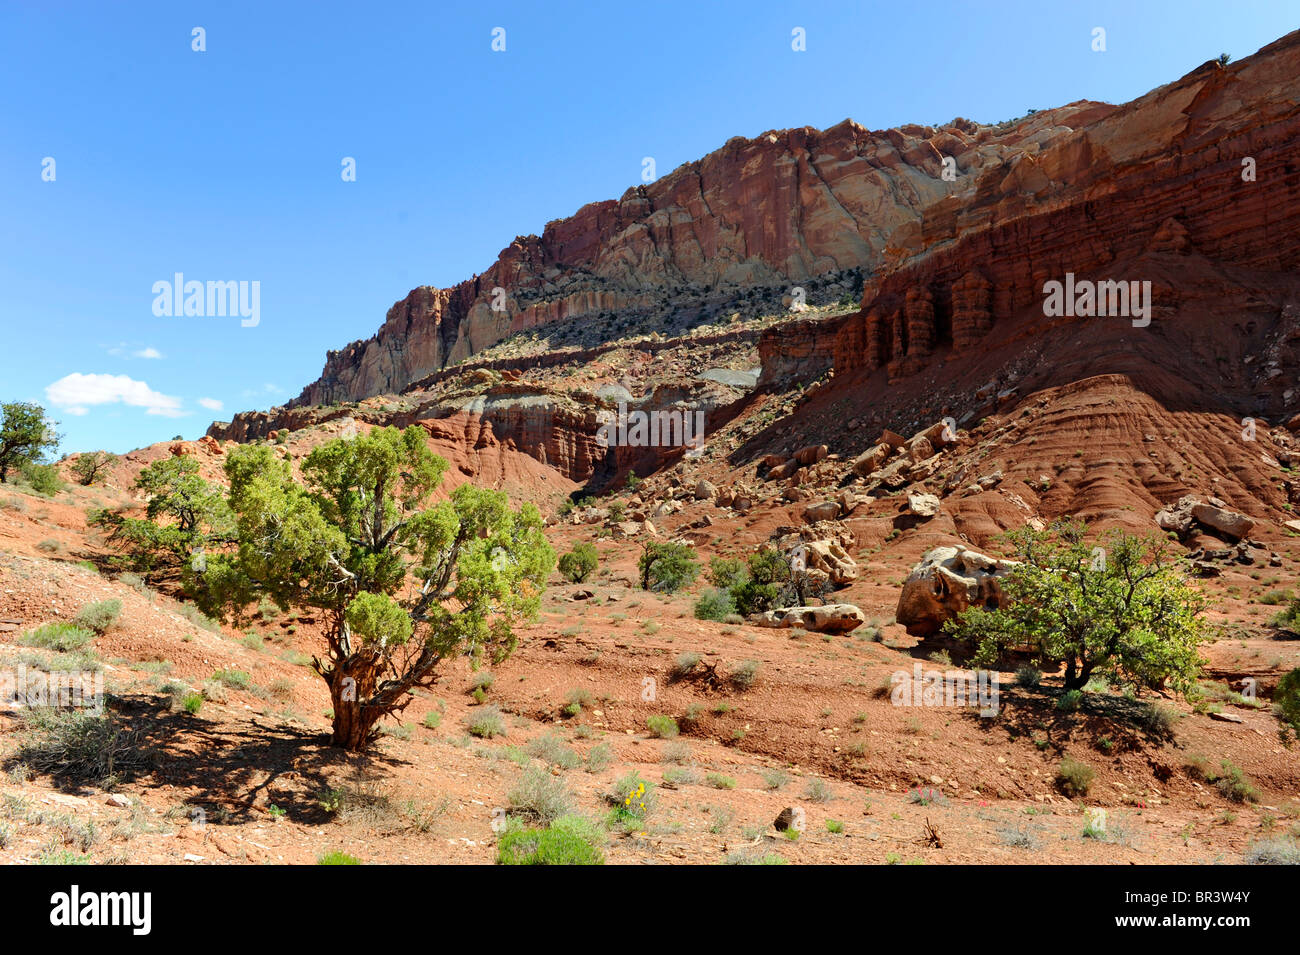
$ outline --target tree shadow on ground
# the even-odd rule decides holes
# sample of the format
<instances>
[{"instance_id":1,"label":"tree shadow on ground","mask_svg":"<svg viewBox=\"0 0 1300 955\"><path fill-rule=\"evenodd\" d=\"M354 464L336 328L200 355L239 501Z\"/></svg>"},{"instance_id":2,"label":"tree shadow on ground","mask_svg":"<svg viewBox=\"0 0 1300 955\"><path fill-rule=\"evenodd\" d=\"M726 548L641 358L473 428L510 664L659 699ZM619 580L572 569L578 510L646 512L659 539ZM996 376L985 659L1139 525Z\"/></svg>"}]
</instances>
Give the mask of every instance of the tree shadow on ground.
<instances>
[{"instance_id":1,"label":"tree shadow on ground","mask_svg":"<svg viewBox=\"0 0 1300 955\"><path fill-rule=\"evenodd\" d=\"M962 715L988 733L1003 732L1009 739L1028 738L1041 750L1050 749L1058 755L1064 755L1066 746L1076 736L1087 740L1091 748L1102 738L1109 740L1111 747L1100 751L1107 755L1125 751L1137 751L1171 742L1174 738L1171 725L1152 717L1152 704L1145 701L1096 693L1083 693L1077 709L1068 710L1057 708L1064 692L1061 688L1047 686L1027 687L1003 684L999 688L998 706L995 717L981 716L978 708L968 708Z\"/></svg>"},{"instance_id":2,"label":"tree shadow on ground","mask_svg":"<svg viewBox=\"0 0 1300 955\"><path fill-rule=\"evenodd\" d=\"M36 730L5 760L4 768L11 772L25 764L65 793L82 795L123 782L145 787L171 787L187 793L182 803L212 822L238 822L260 817L272 803L288 818L305 825L317 825L332 819L332 811L322 800L344 774L367 779L384 769L407 765L405 761L379 751L360 756L330 745L328 734L256 718L236 724L217 722L171 708L170 697L137 694L107 697L102 717L107 725L101 734L65 732L57 736ZM5 714L21 735L23 718Z\"/></svg>"}]
</instances>

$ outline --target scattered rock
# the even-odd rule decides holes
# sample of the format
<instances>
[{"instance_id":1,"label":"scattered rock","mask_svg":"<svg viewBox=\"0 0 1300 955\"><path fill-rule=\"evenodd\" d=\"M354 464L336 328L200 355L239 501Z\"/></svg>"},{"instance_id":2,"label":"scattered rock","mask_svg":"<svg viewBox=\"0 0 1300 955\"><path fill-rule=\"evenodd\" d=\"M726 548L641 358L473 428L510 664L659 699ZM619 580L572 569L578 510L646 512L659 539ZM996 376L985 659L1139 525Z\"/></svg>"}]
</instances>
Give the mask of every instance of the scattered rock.
<instances>
[{"instance_id":1,"label":"scattered rock","mask_svg":"<svg viewBox=\"0 0 1300 955\"><path fill-rule=\"evenodd\" d=\"M862 610L852 604L829 604L815 607L806 606L783 608L753 615L749 619L754 625L776 628L792 628L796 627L815 632L847 633L866 623L866 619Z\"/></svg>"},{"instance_id":2,"label":"scattered rock","mask_svg":"<svg viewBox=\"0 0 1300 955\"><path fill-rule=\"evenodd\" d=\"M812 504L804 508L803 515L804 519L810 523L826 520L833 520L839 516L840 506L836 501L825 501L816 504Z\"/></svg>"}]
</instances>

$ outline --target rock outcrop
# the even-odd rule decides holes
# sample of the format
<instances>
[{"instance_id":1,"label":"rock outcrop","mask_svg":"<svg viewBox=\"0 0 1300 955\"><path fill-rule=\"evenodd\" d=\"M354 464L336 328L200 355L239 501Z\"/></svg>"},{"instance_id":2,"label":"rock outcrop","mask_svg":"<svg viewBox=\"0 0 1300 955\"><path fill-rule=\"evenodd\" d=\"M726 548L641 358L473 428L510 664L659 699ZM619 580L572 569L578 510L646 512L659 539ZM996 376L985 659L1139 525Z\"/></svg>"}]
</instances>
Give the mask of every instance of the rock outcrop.
<instances>
[{"instance_id":1,"label":"rock outcrop","mask_svg":"<svg viewBox=\"0 0 1300 955\"><path fill-rule=\"evenodd\" d=\"M448 289L420 286L392 306L376 335L329 353L321 378L306 387L293 404L325 404L402 391L410 383L475 354L514 333L537 326L607 314L690 315L703 319L745 302L770 301L775 312L797 286L804 298L833 302L858 291L862 274L887 264L897 234L920 235L923 212L953 194L955 185L942 178L944 159L953 160L963 179L996 168L1031 149L1079 111L1111 108L1091 104L1044 111L1010 127L990 127L960 119L941 127L913 125L873 132L849 120L823 131L807 127L730 140L720 149L649 184L629 189L620 199L591 203L570 217L548 223L541 234L516 238L483 273ZM909 312L918 341L926 335L928 304L922 292Z\"/></svg>"},{"instance_id":2,"label":"rock outcrop","mask_svg":"<svg viewBox=\"0 0 1300 955\"><path fill-rule=\"evenodd\" d=\"M967 608L979 605L993 610L1006 604L1000 583L1015 562L987 556L961 545L936 547L926 553L904 582L895 614L897 622L904 625L910 635L924 637L937 633L945 622L956 617Z\"/></svg>"}]
</instances>

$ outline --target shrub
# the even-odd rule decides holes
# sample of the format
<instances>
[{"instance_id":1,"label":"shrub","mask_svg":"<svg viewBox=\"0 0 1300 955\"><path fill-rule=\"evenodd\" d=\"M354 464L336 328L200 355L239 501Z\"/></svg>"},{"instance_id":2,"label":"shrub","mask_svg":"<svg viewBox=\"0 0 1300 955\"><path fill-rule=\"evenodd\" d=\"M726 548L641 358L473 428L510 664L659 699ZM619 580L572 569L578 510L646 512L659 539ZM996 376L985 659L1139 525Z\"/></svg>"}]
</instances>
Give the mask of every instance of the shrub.
<instances>
[{"instance_id":1,"label":"shrub","mask_svg":"<svg viewBox=\"0 0 1300 955\"><path fill-rule=\"evenodd\" d=\"M576 751L565 745L559 736L554 734L546 734L529 742L526 748L528 754L560 769L572 769L578 766L583 761Z\"/></svg>"},{"instance_id":2,"label":"shrub","mask_svg":"<svg viewBox=\"0 0 1300 955\"><path fill-rule=\"evenodd\" d=\"M573 583L582 583L598 568L599 562L597 550L591 543L577 543L568 553L561 555L558 562L558 568L563 577Z\"/></svg>"},{"instance_id":3,"label":"shrub","mask_svg":"<svg viewBox=\"0 0 1300 955\"><path fill-rule=\"evenodd\" d=\"M1095 776L1095 771L1091 766L1066 757L1059 765L1056 777L1057 785L1065 795L1072 798L1086 796Z\"/></svg>"},{"instance_id":4,"label":"shrub","mask_svg":"<svg viewBox=\"0 0 1300 955\"><path fill-rule=\"evenodd\" d=\"M504 721L498 707L489 705L477 709L466 724L467 731L472 735L479 738L492 738L506 734L506 729Z\"/></svg>"},{"instance_id":5,"label":"shrub","mask_svg":"<svg viewBox=\"0 0 1300 955\"><path fill-rule=\"evenodd\" d=\"M829 802L834 798L833 793L829 785L821 779L814 778L807 783L804 793L805 798L813 802L822 803Z\"/></svg>"},{"instance_id":6,"label":"shrub","mask_svg":"<svg viewBox=\"0 0 1300 955\"><path fill-rule=\"evenodd\" d=\"M1148 704L1141 716L1141 724L1151 732L1160 736L1169 736L1181 715L1175 709L1157 704Z\"/></svg>"},{"instance_id":7,"label":"shrub","mask_svg":"<svg viewBox=\"0 0 1300 955\"><path fill-rule=\"evenodd\" d=\"M597 773L608 767L613 760L613 749L608 743L599 743L591 748L587 753L585 771L589 773Z\"/></svg>"},{"instance_id":8,"label":"shrub","mask_svg":"<svg viewBox=\"0 0 1300 955\"><path fill-rule=\"evenodd\" d=\"M760 770L760 774L764 782L765 787L770 790L777 790L781 788L789 782L790 776L785 772L778 769L770 768L765 768Z\"/></svg>"},{"instance_id":9,"label":"shrub","mask_svg":"<svg viewBox=\"0 0 1300 955\"><path fill-rule=\"evenodd\" d=\"M95 713L79 710L31 709L25 713L24 719L30 735L16 754L16 761L25 764L35 771L81 783L112 788L116 783L149 765L151 756L140 733L127 729L107 713Z\"/></svg>"},{"instance_id":10,"label":"shrub","mask_svg":"<svg viewBox=\"0 0 1300 955\"><path fill-rule=\"evenodd\" d=\"M730 594L737 612L742 615L747 615L764 612L772 608L780 595L780 587L772 583L760 583L749 579L731 589Z\"/></svg>"},{"instance_id":11,"label":"shrub","mask_svg":"<svg viewBox=\"0 0 1300 955\"><path fill-rule=\"evenodd\" d=\"M652 786L643 779L637 772L633 771L616 781L612 790L605 797L607 802L614 807L611 816L611 823L622 826L638 825L654 810L657 803L657 794Z\"/></svg>"},{"instance_id":12,"label":"shrub","mask_svg":"<svg viewBox=\"0 0 1300 955\"><path fill-rule=\"evenodd\" d=\"M736 614L736 605L729 591L715 589L709 589L702 594L694 604L694 615L697 619L723 622L731 615Z\"/></svg>"},{"instance_id":13,"label":"shrub","mask_svg":"<svg viewBox=\"0 0 1300 955\"><path fill-rule=\"evenodd\" d=\"M340 851L331 851L318 856L317 865L360 865L360 860L355 857Z\"/></svg>"},{"instance_id":14,"label":"shrub","mask_svg":"<svg viewBox=\"0 0 1300 955\"><path fill-rule=\"evenodd\" d=\"M733 778L720 773L711 772L706 774L705 779L706 783L716 789L731 790L735 788L737 781Z\"/></svg>"},{"instance_id":15,"label":"shrub","mask_svg":"<svg viewBox=\"0 0 1300 955\"><path fill-rule=\"evenodd\" d=\"M1083 691L1078 689L1072 689L1064 692L1058 699L1055 707L1062 712L1071 713L1075 712L1079 709L1083 699Z\"/></svg>"},{"instance_id":16,"label":"shrub","mask_svg":"<svg viewBox=\"0 0 1300 955\"><path fill-rule=\"evenodd\" d=\"M512 813L547 824L570 812L573 804L573 796L562 780L543 769L536 767L525 771L516 785L506 796Z\"/></svg>"},{"instance_id":17,"label":"shrub","mask_svg":"<svg viewBox=\"0 0 1300 955\"><path fill-rule=\"evenodd\" d=\"M723 590L729 590L747 580L749 575L747 566L745 562L734 558L725 558L716 556L711 559L709 567L709 578L716 588Z\"/></svg>"},{"instance_id":18,"label":"shrub","mask_svg":"<svg viewBox=\"0 0 1300 955\"><path fill-rule=\"evenodd\" d=\"M754 660L746 660L737 664L728 675L729 683L741 690L748 690L756 681L761 664Z\"/></svg>"},{"instance_id":19,"label":"shrub","mask_svg":"<svg viewBox=\"0 0 1300 955\"><path fill-rule=\"evenodd\" d=\"M188 692L183 697L181 703L186 712L192 715L197 715L200 711L204 702L204 698L201 693L195 692Z\"/></svg>"},{"instance_id":20,"label":"shrub","mask_svg":"<svg viewBox=\"0 0 1300 955\"><path fill-rule=\"evenodd\" d=\"M676 737L679 732L678 724L673 718L665 715L657 715L647 718L647 725L654 737L661 738L669 738Z\"/></svg>"},{"instance_id":21,"label":"shrub","mask_svg":"<svg viewBox=\"0 0 1300 955\"><path fill-rule=\"evenodd\" d=\"M512 825L499 838L497 848L497 863L504 865L604 865L604 854L598 846L600 833L586 820L571 816L556 818L547 828L535 828Z\"/></svg>"},{"instance_id":22,"label":"shrub","mask_svg":"<svg viewBox=\"0 0 1300 955\"><path fill-rule=\"evenodd\" d=\"M1233 801L1242 803L1259 801L1259 793L1252 780L1238 767L1229 760L1223 759L1220 765L1220 771L1211 780L1223 795Z\"/></svg>"},{"instance_id":23,"label":"shrub","mask_svg":"<svg viewBox=\"0 0 1300 955\"><path fill-rule=\"evenodd\" d=\"M1281 717L1300 731L1300 668L1296 668L1287 673L1280 679L1274 695L1274 702Z\"/></svg>"},{"instance_id":24,"label":"shrub","mask_svg":"<svg viewBox=\"0 0 1300 955\"><path fill-rule=\"evenodd\" d=\"M1043 674L1037 667L1030 664L1026 664L1019 667L1016 671L1015 676L1017 685L1023 688L1034 688L1040 685Z\"/></svg>"},{"instance_id":25,"label":"shrub","mask_svg":"<svg viewBox=\"0 0 1300 955\"><path fill-rule=\"evenodd\" d=\"M1245 854L1244 860L1246 864L1257 865L1300 865L1300 842L1292 838L1278 837L1261 840L1251 845Z\"/></svg>"},{"instance_id":26,"label":"shrub","mask_svg":"<svg viewBox=\"0 0 1300 955\"><path fill-rule=\"evenodd\" d=\"M251 678L246 671L231 669L223 669L214 673L212 678L226 688L241 690L248 690L251 685Z\"/></svg>"},{"instance_id":27,"label":"shrub","mask_svg":"<svg viewBox=\"0 0 1300 955\"><path fill-rule=\"evenodd\" d=\"M693 549L684 544L653 541L646 543L638 562L641 589L672 593L694 581L699 571L698 564Z\"/></svg>"},{"instance_id":28,"label":"shrub","mask_svg":"<svg viewBox=\"0 0 1300 955\"><path fill-rule=\"evenodd\" d=\"M59 477L57 469L54 465L41 464L28 461L21 468L22 477L32 490L45 497L52 497L66 489L66 485Z\"/></svg>"},{"instance_id":29,"label":"shrub","mask_svg":"<svg viewBox=\"0 0 1300 955\"><path fill-rule=\"evenodd\" d=\"M699 664L702 658L700 654L689 650L677 656L670 674L672 680L681 680L691 674Z\"/></svg>"},{"instance_id":30,"label":"shrub","mask_svg":"<svg viewBox=\"0 0 1300 955\"><path fill-rule=\"evenodd\" d=\"M22 645L35 647L64 653L84 649L94 638L94 634L86 628L69 623L50 623L42 626L26 633L19 641Z\"/></svg>"}]
</instances>

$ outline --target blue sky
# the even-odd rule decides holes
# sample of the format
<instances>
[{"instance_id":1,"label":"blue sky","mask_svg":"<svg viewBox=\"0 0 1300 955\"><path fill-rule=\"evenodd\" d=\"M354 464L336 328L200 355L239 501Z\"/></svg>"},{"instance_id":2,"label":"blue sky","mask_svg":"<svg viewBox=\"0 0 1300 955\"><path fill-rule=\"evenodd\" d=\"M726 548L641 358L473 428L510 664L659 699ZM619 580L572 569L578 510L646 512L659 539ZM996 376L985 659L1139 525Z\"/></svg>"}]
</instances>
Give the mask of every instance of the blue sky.
<instances>
[{"instance_id":1,"label":"blue sky","mask_svg":"<svg viewBox=\"0 0 1300 955\"><path fill-rule=\"evenodd\" d=\"M739 136L798 125L830 126L849 116L872 129L966 117L991 123L1084 97L1122 103L1226 51L1240 59L1295 27L1293 2L947 3L713 2L599 3L59 3L7 0L0 9L0 331L0 399L39 400L61 424L65 452L104 448L120 452L179 434L197 438L212 419L284 402L320 373L325 351L374 333L391 304L419 284L447 286L484 270L510 241L593 201L617 197L640 180L642 156L654 156L660 175ZM153 284L180 272L189 280L260 282L259 324L244 328L239 317L155 316ZM343 157L356 160L356 182L341 179ZM1096 26L1106 28L1106 52L1090 48ZM791 50L793 28L805 29L807 51ZM495 26L505 28L505 52L490 49ZM191 50L194 27L205 30L206 51ZM46 156L54 159L54 181L43 180Z\"/></svg>"}]
</instances>

